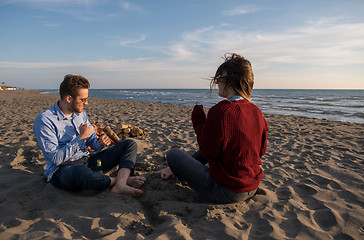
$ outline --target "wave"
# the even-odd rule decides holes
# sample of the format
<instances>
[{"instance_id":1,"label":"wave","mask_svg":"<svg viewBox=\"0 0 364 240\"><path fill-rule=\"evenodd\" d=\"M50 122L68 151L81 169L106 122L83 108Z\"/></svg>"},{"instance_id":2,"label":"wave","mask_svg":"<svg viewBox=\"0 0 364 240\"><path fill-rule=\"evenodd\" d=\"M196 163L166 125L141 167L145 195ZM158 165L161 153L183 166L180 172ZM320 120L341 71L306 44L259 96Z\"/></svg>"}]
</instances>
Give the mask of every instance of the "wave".
<instances>
[{"instance_id":1,"label":"wave","mask_svg":"<svg viewBox=\"0 0 364 240\"><path fill-rule=\"evenodd\" d=\"M293 90L253 89L252 102L262 109L263 112L268 113L309 117L316 118L321 118L330 120L351 122L364 123L364 90ZM123 100L173 104L180 105L193 106L196 104L201 104L208 109L223 99L217 95L217 91L213 90L210 95L210 90L206 89L89 89L89 97L107 98ZM44 90L40 90L44 94L58 94L58 90L54 89L48 89Z\"/></svg>"}]
</instances>

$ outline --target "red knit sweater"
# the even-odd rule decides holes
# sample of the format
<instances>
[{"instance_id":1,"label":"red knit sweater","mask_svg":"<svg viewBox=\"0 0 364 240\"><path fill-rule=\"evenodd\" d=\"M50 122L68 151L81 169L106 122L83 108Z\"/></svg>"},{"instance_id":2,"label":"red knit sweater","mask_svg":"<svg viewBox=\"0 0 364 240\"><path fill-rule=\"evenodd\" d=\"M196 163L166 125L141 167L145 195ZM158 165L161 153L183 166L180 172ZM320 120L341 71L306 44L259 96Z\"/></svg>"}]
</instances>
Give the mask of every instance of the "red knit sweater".
<instances>
[{"instance_id":1,"label":"red knit sweater","mask_svg":"<svg viewBox=\"0 0 364 240\"><path fill-rule=\"evenodd\" d=\"M261 158L265 153L267 145L267 137L268 125L262 114L261 110L254 104L246 100L233 101L223 100L210 109L206 118L202 105L196 105L193 110L192 115L192 122L197 138L199 146L201 152L208 161L211 176L214 180L235 192L248 192L256 189L263 177L263 171L260 166L261 164Z\"/></svg>"}]
</instances>

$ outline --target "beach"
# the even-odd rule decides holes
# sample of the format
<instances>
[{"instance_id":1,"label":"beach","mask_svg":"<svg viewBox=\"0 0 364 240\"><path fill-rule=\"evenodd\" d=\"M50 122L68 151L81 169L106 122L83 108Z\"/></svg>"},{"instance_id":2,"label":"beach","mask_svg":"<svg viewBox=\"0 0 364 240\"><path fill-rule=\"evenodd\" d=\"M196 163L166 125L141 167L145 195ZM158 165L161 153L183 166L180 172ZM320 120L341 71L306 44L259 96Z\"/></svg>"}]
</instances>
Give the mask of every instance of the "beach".
<instances>
[{"instance_id":1,"label":"beach","mask_svg":"<svg viewBox=\"0 0 364 240\"><path fill-rule=\"evenodd\" d=\"M33 134L34 119L40 113L55 104L60 96L43 94L35 91L0 91L0 134L0 239L205 239L364 239L364 124L351 123L301 117L264 114L269 126L267 151L262 159L264 174L259 193L246 202L227 204L216 204L205 201L187 186L176 179L162 180L152 173L166 166L165 153L174 146L193 154L198 148L190 117L192 107L165 104L125 101L91 97L85 110L91 122L96 121L114 128L119 124L130 124L144 130L147 135L134 139L138 145L138 155L135 174L144 176L148 179L141 189L145 193L139 198L113 194L108 190L97 192L86 191L76 192L63 191L44 181L45 160Z\"/></svg>"}]
</instances>

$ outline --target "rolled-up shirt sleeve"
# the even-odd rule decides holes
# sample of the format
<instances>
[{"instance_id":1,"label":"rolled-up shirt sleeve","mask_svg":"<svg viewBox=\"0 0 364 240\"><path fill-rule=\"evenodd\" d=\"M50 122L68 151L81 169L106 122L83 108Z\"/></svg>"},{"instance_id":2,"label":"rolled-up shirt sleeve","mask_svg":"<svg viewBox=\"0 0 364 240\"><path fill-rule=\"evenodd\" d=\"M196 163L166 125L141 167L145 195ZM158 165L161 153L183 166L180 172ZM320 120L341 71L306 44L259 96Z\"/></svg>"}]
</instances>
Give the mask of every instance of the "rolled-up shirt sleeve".
<instances>
[{"instance_id":1,"label":"rolled-up shirt sleeve","mask_svg":"<svg viewBox=\"0 0 364 240\"><path fill-rule=\"evenodd\" d=\"M67 161L73 161L88 155L86 151L86 146L83 141L79 136L80 135L75 135L73 139L66 144L62 145L59 141L57 135L59 130L49 119L45 117L41 118L36 118L34 126L34 132L36 136L39 145L47 162L53 164L57 166Z\"/></svg>"}]
</instances>

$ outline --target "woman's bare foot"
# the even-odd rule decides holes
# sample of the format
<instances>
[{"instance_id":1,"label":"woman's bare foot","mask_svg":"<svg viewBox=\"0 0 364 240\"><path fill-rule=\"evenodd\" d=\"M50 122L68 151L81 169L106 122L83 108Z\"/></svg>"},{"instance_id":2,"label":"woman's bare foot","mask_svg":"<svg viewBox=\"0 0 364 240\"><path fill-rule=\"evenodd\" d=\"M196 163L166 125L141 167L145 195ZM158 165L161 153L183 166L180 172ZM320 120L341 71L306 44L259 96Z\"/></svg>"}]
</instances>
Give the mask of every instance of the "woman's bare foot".
<instances>
[{"instance_id":1,"label":"woman's bare foot","mask_svg":"<svg viewBox=\"0 0 364 240\"><path fill-rule=\"evenodd\" d=\"M115 194L125 194L134 197L140 197L143 193L143 191L139 189L131 187L131 186L120 184L115 184L111 189L110 191Z\"/></svg>"},{"instance_id":2,"label":"woman's bare foot","mask_svg":"<svg viewBox=\"0 0 364 240\"><path fill-rule=\"evenodd\" d=\"M174 176L174 175L170 168L168 167L163 169L162 169L154 173L156 174L160 174L161 178L162 179L166 180Z\"/></svg>"},{"instance_id":3,"label":"woman's bare foot","mask_svg":"<svg viewBox=\"0 0 364 240\"><path fill-rule=\"evenodd\" d=\"M146 179L145 177L135 176L130 176L127 180L127 185L131 186L132 187L140 187L145 183Z\"/></svg>"}]
</instances>

